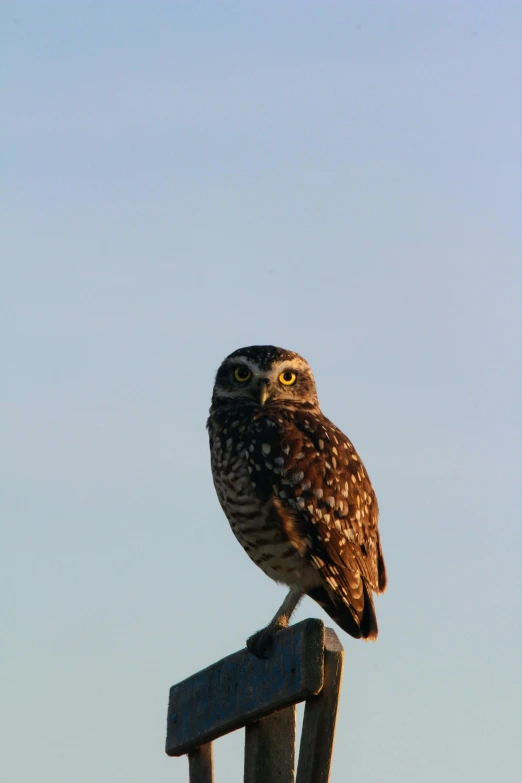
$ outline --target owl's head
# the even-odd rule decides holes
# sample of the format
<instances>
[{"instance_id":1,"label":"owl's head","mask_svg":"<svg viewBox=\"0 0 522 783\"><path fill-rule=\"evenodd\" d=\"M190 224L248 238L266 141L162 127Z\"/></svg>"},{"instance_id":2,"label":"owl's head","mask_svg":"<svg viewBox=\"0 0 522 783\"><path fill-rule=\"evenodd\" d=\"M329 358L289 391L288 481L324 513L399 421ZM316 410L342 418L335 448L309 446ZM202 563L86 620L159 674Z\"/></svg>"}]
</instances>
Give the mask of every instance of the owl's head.
<instances>
[{"instance_id":1,"label":"owl's head","mask_svg":"<svg viewBox=\"0 0 522 783\"><path fill-rule=\"evenodd\" d=\"M256 406L293 405L310 409L317 409L318 405L315 383L312 372L306 360L297 353L273 346L252 346L239 349L230 354L223 362L217 372L212 399L212 407Z\"/></svg>"}]
</instances>

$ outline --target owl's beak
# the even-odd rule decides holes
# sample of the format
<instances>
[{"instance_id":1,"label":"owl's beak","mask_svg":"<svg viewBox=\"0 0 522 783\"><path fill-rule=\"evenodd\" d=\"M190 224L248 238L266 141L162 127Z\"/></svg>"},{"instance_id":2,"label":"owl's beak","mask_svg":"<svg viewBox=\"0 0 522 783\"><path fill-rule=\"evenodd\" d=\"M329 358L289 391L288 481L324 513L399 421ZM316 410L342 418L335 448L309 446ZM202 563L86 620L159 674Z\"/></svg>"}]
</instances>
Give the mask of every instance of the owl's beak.
<instances>
[{"instance_id":1,"label":"owl's beak","mask_svg":"<svg viewBox=\"0 0 522 783\"><path fill-rule=\"evenodd\" d=\"M262 407L269 396L268 385L268 381L262 380L259 389L259 403Z\"/></svg>"}]
</instances>

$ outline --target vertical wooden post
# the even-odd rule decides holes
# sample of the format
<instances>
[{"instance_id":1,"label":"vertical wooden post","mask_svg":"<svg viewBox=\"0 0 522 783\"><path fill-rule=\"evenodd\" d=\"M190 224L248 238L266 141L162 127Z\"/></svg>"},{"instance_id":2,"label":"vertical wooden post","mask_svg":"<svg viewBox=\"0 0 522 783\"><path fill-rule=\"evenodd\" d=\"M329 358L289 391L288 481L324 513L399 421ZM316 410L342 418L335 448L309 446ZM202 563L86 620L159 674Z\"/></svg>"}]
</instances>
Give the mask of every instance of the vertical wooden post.
<instances>
[{"instance_id":1,"label":"vertical wooden post","mask_svg":"<svg viewBox=\"0 0 522 783\"><path fill-rule=\"evenodd\" d=\"M190 783L214 783L213 764L213 747L211 741L188 753L189 769L189 779Z\"/></svg>"},{"instance_id":2,"label":"vertical wooden post","mask_svg":"<svg viewBox=\"0 0 522 783\"><path fill-rule=\"evenodd\" d=\"M171 687L168 707L166 753L177 756L188 754L190 783L214 783L212 741L239 728L245 727L245 754L244 783L294 783L296 726L296 703L306 701L296 783L329 783L334 736L343 665L343 649L334 631L326 628L320 620L309 619L278 633L272 656L260 660L244 649L225 658Z\"/></svg>"},{"instance_id":3,"label":"vertical wooden post","mask_svg":"<svg viewBox=\"0 0 522 783\"><path fill-rule=\"evenodd\" d=\"M244 783L294 783L296 727L296 706L292 705L245 727L245 754Z\"/></svg>"},{"instance_id":4,"label":"vertical wooden post","mask_svg":"<svg viewBox=\"0 0 522 783\"><path fill-rule=\"evenodd\" d=\"M302 732L296 783L328 783L332 756L337 712L342 677L344 650L333 629L325 628L324 668L324 685L319 694L310 698L306 702Z\"/></svg>"}]
</instances>

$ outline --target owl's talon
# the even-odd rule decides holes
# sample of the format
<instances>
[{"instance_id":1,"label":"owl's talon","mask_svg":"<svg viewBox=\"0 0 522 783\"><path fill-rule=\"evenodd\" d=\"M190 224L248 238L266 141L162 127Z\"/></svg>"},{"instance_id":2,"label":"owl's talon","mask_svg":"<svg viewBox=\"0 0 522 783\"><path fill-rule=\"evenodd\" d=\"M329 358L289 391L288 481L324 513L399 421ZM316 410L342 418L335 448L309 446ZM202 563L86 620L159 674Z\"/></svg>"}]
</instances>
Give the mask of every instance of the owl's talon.
<instances>
[{"instance_id":1,"label":"owl's talon","mask_svg":"<svg viewBox=\"0 0 522 783\"><path fill-rule=\"evenodd\" d=\"M257 632L247 639L246 646L250 653L259 658L264 659L268 658L272 654L276 633L283 629L283 626L279 625L270 625L265 628Z\"/></svg>"}]
</instances>

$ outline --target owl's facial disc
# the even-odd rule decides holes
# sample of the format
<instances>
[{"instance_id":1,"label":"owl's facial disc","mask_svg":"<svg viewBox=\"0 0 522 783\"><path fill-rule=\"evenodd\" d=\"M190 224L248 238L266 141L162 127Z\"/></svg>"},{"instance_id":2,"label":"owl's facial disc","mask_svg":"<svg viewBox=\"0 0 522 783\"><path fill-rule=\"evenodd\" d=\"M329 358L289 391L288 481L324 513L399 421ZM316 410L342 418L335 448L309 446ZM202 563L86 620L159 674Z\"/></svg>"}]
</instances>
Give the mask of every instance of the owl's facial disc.
<instances>
[{"instance_id":1,"label":"owl's facial disc","mask_svg":"<svg viewBox=\"0 0 522 783\"><path fill-rule=\"evenodd\" d=\"M237 386L245 388L238 390L243 398L243 390L256 404L263 406L268 402L275 400L281 401L286 398L295 398L293 393L289 395L285 393L288 389L296 384L298 377L298 371L291 366L288 361L277 363L267 369L262 369L254 362L244 357L237 357L235 361L240 363L232 366L232 376Z\"/></svg>"},{"instance_id":2,"label":"owl's facial disc","mask_svg":"<svg viewBox=\"0 0 522 783\"><path fill-rule=\"evenodd\" d=\"M247 352L237 351L225 360L218 371L214 391L214 400L242 405L253 405L262 407L266 405L277 404L317 405L317 397L312 373L306 361L297 354L276 349L287 355L271 357L271 361L259 360Z\"/></svg>"}]
</instances>

